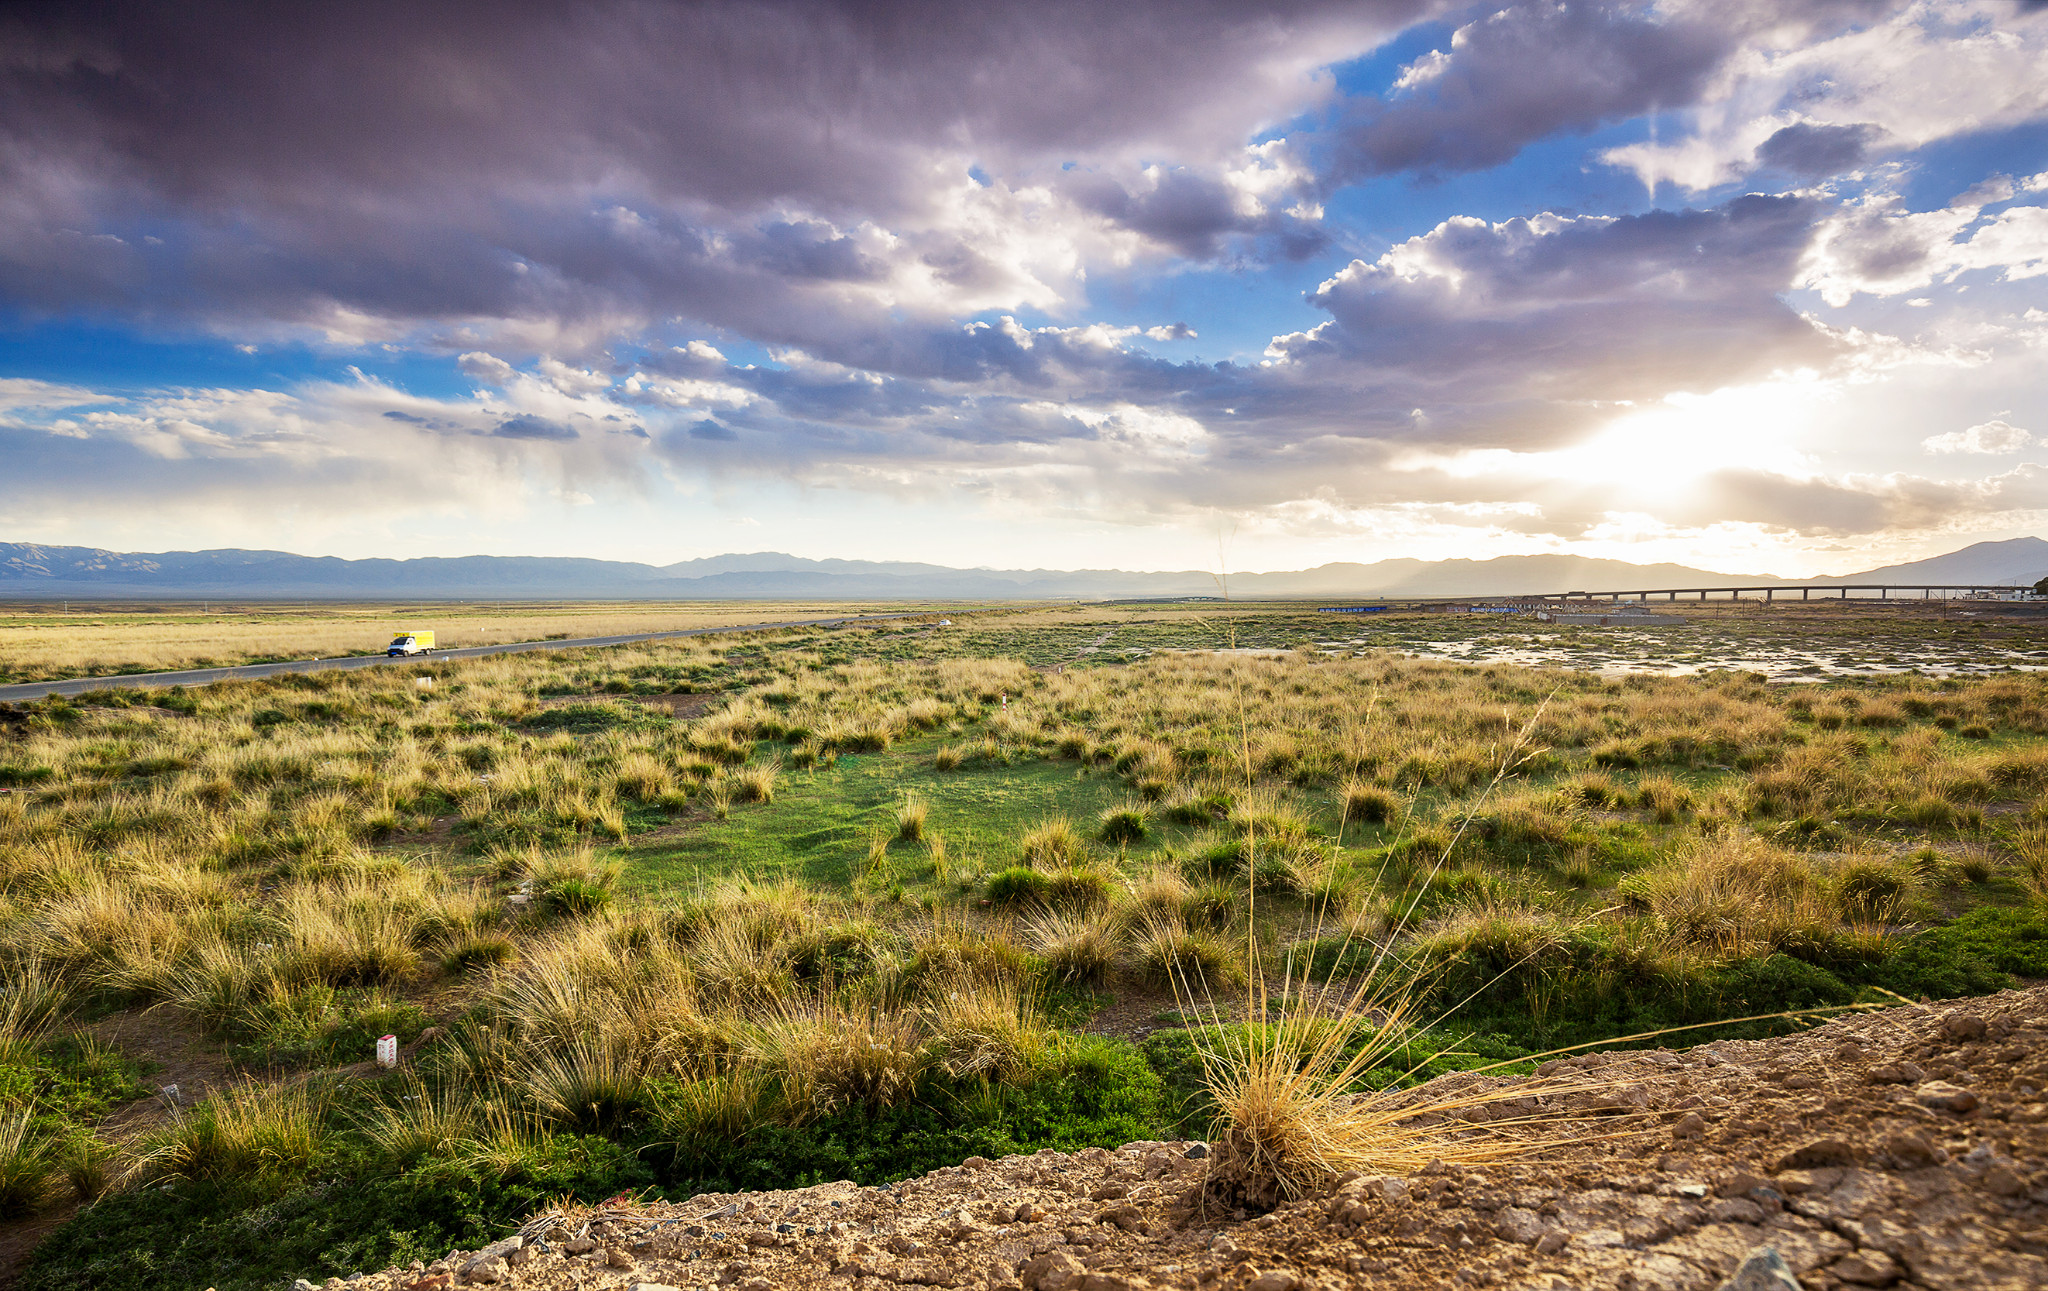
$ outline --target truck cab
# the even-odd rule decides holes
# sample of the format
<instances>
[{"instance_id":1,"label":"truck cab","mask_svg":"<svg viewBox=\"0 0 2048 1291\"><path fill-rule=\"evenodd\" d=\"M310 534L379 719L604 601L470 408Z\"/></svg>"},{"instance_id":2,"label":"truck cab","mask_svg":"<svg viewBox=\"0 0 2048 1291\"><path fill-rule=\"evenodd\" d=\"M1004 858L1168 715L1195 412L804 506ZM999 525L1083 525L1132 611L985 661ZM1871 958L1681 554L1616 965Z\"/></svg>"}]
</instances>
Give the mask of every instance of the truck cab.
<instances>
[{"instance_id":1,"label":"truck cab","mask_svg":"<svg viewBox=\"0 0 2048 1291\"><path fill-rule=\"evenodd\" d=\"M431 652L435 647L434 632L401 632L394 637L386 651L387 657L397 657L423 654Z\"/></svg>"}]
</instances>

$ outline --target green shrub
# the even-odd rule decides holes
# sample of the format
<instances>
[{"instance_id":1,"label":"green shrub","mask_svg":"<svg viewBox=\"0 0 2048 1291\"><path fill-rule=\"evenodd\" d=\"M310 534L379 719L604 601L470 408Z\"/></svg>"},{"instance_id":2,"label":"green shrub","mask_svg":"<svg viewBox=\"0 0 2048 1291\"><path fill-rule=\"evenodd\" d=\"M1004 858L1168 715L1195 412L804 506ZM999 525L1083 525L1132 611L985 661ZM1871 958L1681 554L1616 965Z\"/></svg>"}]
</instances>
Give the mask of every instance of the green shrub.
<instances>
[{"instance_id":1,"label":"green shrub","mask_svg":"<svg viewBox=\"0 0 2048 1291\"><path fill-rule=\"evenodd\" d=\"M1056 909L1078 912L1096 911L1109 905L1113 885L1107 876L1096 870L1073 867L1043 876L1043 900Z\"/></svg>"},{"instance_id":2,"label":"green shrub","mask_svg":"<svg viewBox=\"0 0 2048 1291\"><path fill-rule=\"evenodd\" d=\"M217 1287L221 1291L271 1291L303 1276L319 1281L415 1260L434 1260L455 1247L475 1247L501 1237L523 1218L570 1196L587 1203L654 1185L656 1179L628 1147L606 1140L562 1135L538 1141L517 1156L487 1162L472 1154L451 1155L396 1175L352 1169L295 1186L262 1188L230 1182L184 1180L106 1197L45 1240L14 1286L25 1291L154 1291L168 1287Z\"/></svg>"},{"instance_id":3,"label":"green shrub","mask_svg":"<svg viewBox=\"0 0 2048 1291\"><path fill-rule=\"evenodd\" d=\"M54 1200L57 1174L49 1141L36 1131L31 1113L25 1110L0 1116L0 1220L16 1220L35 1213Z\"/></svg>"},{"instance_id":4,"label":"green shrub","mask_svg":"<svg viewBox=\"0 0 2048 1291\"><path fill-rule=\"evenodd\" d=\"M1066 818L1054 818L1034 827L1024 835L1019 844L1022 861L1026 866L1049 869L1075 866L1087 856L1087 846L1080 834Z\"/></svg>"},{"instance_id":5,"label":"green shrub","mask_svg":"<svg viewBox=\"0 0 2048 1291\"><path fill-rule=\"evenodd\" d=\"M1228 926L1240 897L1239 891L1233 884L1211 880L1195 884L1181 904L1181 914L1190 927L1217 930Z\"/></svg>"},{"instance_id":6,"label":"green shrub","mask_svg":"<svg viewBox=\"0 0 2048 1291\"><path fill-rule=\"evenodd\" d=\"M1145 813L1141 810L1130 807L1108 809L1104 812L1099 822L1098 837L1103 841L1112 845L1127 846L1141 842L1147 837L1147 825Z\"/></svg>"},{"instance_id":7,"label":"green shrub","mask_svg":"<svg viewBox=\"0 0 2048 1291\"><path fill-rule=\"evenodd\" d=\"M1388 790L1369 784L1346 785L1343 795L1342 808L1345 820L1376 824L1386 824L1398 821L1403 811L1401 800Z\"/></svg>"},{"instance_id":8,"label":"green shrub","mask_svg":"<svg viewBox=\"0 0 2048 1291\"><path fill-rule=\"evenodd\" d=\"M1045 876L1026 866L1014 866L994 875L988 880L987 893L990 900L1000 905L1046 904L1049 893L1049 881Z\"/></svg>"}]
</instances>

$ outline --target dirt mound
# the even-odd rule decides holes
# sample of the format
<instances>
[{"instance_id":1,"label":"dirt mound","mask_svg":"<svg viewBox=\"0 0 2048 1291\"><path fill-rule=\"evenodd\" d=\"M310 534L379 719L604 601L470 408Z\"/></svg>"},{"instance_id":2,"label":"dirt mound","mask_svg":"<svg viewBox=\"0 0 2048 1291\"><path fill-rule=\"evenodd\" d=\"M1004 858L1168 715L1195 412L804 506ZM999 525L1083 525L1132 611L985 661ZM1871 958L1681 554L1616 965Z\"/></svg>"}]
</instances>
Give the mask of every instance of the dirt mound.
<instances>
[{"instance_id":1,"label":"dirt mound","mask_svg":"<svg viewBox=\"0 0 2048 1291\"><path fill-rule=\"evenodd\" d=\"M1217 1291L1456 1287L1712 1289L1761 1247L1775 1249L1803 1287L2044 1288L2048 1272L2048 986L1959 1003L1854 1015L1792 1038L1593 1056L1549 1064L1545 1076L1576 1080L1577 1093L1537 1093L1467 1075L1432 1084L1503 1097L1456 1113L1465 1123L1524 1114L1533 1106L1577 1118L1542 1133L1569 1140L1511 1164L1466 1171L1433 1166L1409 1177L1343 1177L1326 1193L1261 1216L1205 1213L1199 1203L1207 1146L1180 1142L980 1160L879 1189L844 1183L648 1206L618 1204L538 1217L493 1248L328 1285L383 1291L486 1285L530 1291L578 1288L857 1288L893 1284L1082 1291L1175 1287Z\"/></svg>"}]
</instances>

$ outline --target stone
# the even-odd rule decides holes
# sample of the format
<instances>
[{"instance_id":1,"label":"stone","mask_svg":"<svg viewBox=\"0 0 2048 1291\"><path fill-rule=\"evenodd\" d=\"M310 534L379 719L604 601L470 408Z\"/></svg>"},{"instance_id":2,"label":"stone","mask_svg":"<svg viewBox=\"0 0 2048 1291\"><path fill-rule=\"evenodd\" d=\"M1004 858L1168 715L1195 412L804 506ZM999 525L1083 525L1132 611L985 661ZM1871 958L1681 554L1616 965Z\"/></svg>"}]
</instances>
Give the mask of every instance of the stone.
<instances>
[{"instance_id":1,"label":"stone","mask_svg":"<svg viewBox=\"0 0 2048 1291\"><path fill-rule=\"evenodd\" d=\"M1887 1286L1902 1276L1902 1270L1890 1256L1880 1250L1857 1250L1837 1260L1827 1271L1844 1282L1865 1286Z\"/></svg>"},{"instance_id":2,"label":"stone","mask_svg":"<svg viewBox=\"0 0 2048 1291\"><path fill-rule=\"evenodd\" d=\"M1959 1042L1983 1039L1987 1031L1987 1025L1984 1019L1976 1014L1955 1010L1944 1015L1940 1021L1939 1028L1943 1038L1952 1042Z\"/></svg>"},{"instance_id":3,"label":"stone","mask_svg":"<svg viewBox=\"0 0 2048 1291\"><path fill-rule=\"evenodd\" d=\"M1210 1154L1210 1149L1206 1143L1195 1143L1187 1149L1184 1155L1185 1159L1198 1160L1207 1158Z\"/></svg>"},{"instance_id":4,"label":"stone","mask_svg":"<svg viewBox=\"0 0 2048 1291\"><path fill-rule=\"evenodd\" d=\"M1671 1136L1674 1143L1701 1136L1705 1132L1706 1124L1703 1118L1696 1112L1688 1112L1672 1126Z\"/></svg>"},{"instance_id":5,"label":"stone","mask_svg":"<svg viewBox=\"0 0 2048 1291\"><path fill-rule=\"evenodd\" d=\"M1937 1159L1935 1147L1920 1132L1908 1130L1889 1136L1884 1142L1884 1153L1903 1168L1912 1169L1924 1168L1935 1163Z\"/></svg>"},{"instance_id":6,"label":"stone","mask_svg":"<svg viewBox=\"0 0 2048 1291\"><path fill-rule=\"evenodd\" d=\"M1532 1245L1540 1239L1548 1227L1542 1219L1532 1211L1517 1207L1508 1207L1501 1212L1496 1224L1496 1234L1503 1239L1525 1245Z\"/></svg>"},{"instance_id":7,"label":"stone","mask_svg":"<svg viewBox=\"0 0 2048 1291\"><path fill-rule=\"evenodd\" d=\"M2008 1197L2020 1196L2026 1189L2025 1182L2011 1166L2001 1162L1993 1165L1986 1172L1982 1180L1984 1188L1995 1196Z\"/></svg>"},{"instance_id":8,"label":"stone","mask_svg":"<svg viewBox=\"0 0 2048 1291\"><path fill-rule=\"evenodd\" d=\"M1096 1222L1112 1224L1126 1232L1144 1232L1146 1228L1141 1212L1136 1206L1125 1204L1104 1209L1096 1217Z\"/></svg>"},{"instance_id":9,"label":"stone","mask_svg":"<svg viewBox=\"0 0 2048 1291\"><path fill-rule=\"evenodd\" d=\"M632 1283L627 1286L626 1291L681 1291L681 1289L670 1284L640 1281Z\"/></svg>"},{"instance_id":10,"label":"stone","mask_svg":"<svg viewBox=\"0 0 2048 1291\"><path fill-rule=\"evenodd\" d=\"M1294 1273L1284 1270L1270 1270L1261 1273L1246 1285L1246 1291L1293 1291L1301 1285L1301 1279Z\"/></svg>"},{"instance_id":11,"label":"stone","mask_svg":"<svg viewBox=\"0 0 2048 1291\"><path fill-rule=\"evenodd\" d=\"M1751 1251L1733 1273L1717 1287L1715 1291L1802 1291L1800 1284L1785 1260L1774 1247L1762 1246Z\"/></svg>"},{"instance_id":12,"label":"stone","mask_svg":"<svg viewBox=\"0 0 2048 1291\"><path fill-rule=\"evenodd\" d=\"M1922 1105L1931 1109L1966 1115L1980 1106L1977 1095L1942 1079L1922 1082L1914 1089L1914 1099Z\"/></svg>"},{"instance_id":13,"label":"stone","mask_svg":"<svg viewBox=\"0 0 2048 1291\"><path fill-rule=\"evenodd\" d=\"M1725 1198L1711 1203L1707 1209L1707 1216L1712 1222L1725 1223L1759 1224L1763 1221L1764 1211L1756 1202L1741 1198Z\"/></svg>"},{"instance_id":14,"label":"stone","mask_svg":"<svg viewBox=\"0 0 2048 1291\"><path fill-rule=\"evenodd\" d=\"M503 1281L511 1273L508 1264L502 1256L492 1256L487 1259L473 1260L464 1267L462 1279L465 1284L494 1285Z\"/></svg>"},{"instance_id":15,"label":"stone","mask_svg":"<svg viewBox=\"0 0 2048 1291\"><path fill-rule=\"evenodd\" d=\"M1717 1190L1718 1194L1723 1197L1739 1197L1746 1196L1754 1189L1768 1186L1768 1181L1754 1174L1740 1171L1732 1174L1721 1182Z\"/></svg>"},{"instance_id":16,"label":"stone","mask_svg":"<svg viewBox=\"0 0 2048 1291\"><path fill-rule=\"evenodd\" d=\"M1538 1255L1552 1255L1564 1249L1570 1241L1570 1236L1561 1230L1553 1228L1536 1241L1533 1248Z\"/></svg>"},{"instance_id":17,"label":"stone","mask_svg":"<svg viewBox=\"0 0 2048 1291\"><path fill-rule=\"evenodd\" d=\"M1026 1291L1066 1291L1081 1280L1087 1272L1079 1259L1064 1251L1052 1251L1034 1257L1026 1262L1019 1271L1019 1280Z\"/></svg>"},{"instance_id":18,"label":"stone","mask_svg":"<svg viewBox=\"0 0 2048 1291\"><path fill-rule=\"evenodd\" d=\"M1823 1137L1803 1143L1781 1157L1775 1167L1779 1171L1854 1164L1856 1157L1855 1151L1847 1141L1838 1137Z\"/></svg>"}]
</instances>

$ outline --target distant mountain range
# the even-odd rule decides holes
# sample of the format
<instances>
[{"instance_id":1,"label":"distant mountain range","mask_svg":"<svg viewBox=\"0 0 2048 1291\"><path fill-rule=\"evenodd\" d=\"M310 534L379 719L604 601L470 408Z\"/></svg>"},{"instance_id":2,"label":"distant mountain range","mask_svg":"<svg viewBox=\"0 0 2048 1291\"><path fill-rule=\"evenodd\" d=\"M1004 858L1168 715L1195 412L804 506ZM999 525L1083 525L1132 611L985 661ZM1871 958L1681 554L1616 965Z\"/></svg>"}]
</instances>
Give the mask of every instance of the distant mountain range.
<instances>
[{"instance_id":1,"label":"distant mountain range","mask_svg":"<svg viewBox=\"0 0 2048 1291\"><path fill-rule=\"evenodd\" d=\"M1153 572L960 569L932 564L808 559L777 553L716 556L662 566L578 558L485 556L355 560L236 549L142 554L73 547L0 544L0 598L366 598L931 599L1147 598L1221 595L1220 579L1204 571ZM1504 595L1698 586L1873 583L2030 584L2048 574L2048 540L2024 537L1972 545L1946 555L1849 575L1801 580L1725 574L1669 564L1648 565L1564 555L1506 556L1484 561L1392 559L1367 564L1333 563L1302 571L1232 574L1228 595L1246 599Z\"/></svg>"}]
</instances>

